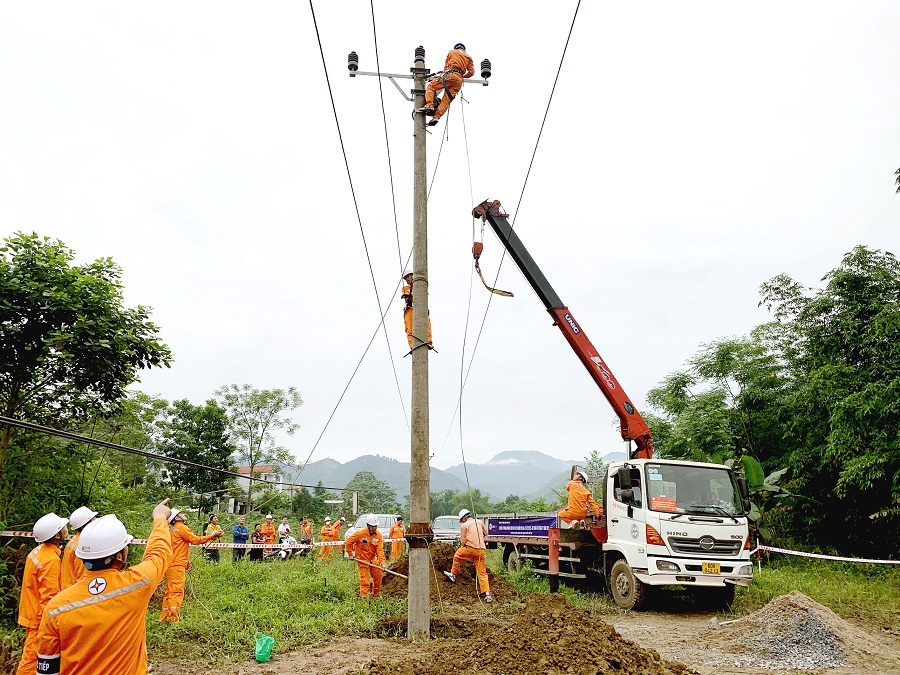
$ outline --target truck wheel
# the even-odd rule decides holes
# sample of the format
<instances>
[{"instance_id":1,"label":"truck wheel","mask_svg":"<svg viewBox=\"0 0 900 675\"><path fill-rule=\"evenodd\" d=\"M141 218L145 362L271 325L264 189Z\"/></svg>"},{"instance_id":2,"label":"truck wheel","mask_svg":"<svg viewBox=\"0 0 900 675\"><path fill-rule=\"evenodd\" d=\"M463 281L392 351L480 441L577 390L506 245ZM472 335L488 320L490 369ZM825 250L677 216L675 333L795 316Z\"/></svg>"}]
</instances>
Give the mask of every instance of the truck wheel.
<instances>
[{"instance_id":1,"label":"truck wheel","mask_svg":"<svg viewBox=\"0 0 900 675\"><path fill-rule=\"evenodd\" d=\"M610 573L609 584L613 598L617 606L623 609L640 609L646 601L646 590L643 584L635 578L634 574L624 559L619 559L613 565Z\"/></svg>"},{"instance_id":2,"label":"truck wheel","mask_svg":"<svg viewBox=\"0 0 900 675\"><path fill-rule=\"evenodd\" d=\"M509 572L514 574L519 572L522 567L522 559L515 547L508 547L506 558L506 566Z\"/></svg>"}]
</instances>

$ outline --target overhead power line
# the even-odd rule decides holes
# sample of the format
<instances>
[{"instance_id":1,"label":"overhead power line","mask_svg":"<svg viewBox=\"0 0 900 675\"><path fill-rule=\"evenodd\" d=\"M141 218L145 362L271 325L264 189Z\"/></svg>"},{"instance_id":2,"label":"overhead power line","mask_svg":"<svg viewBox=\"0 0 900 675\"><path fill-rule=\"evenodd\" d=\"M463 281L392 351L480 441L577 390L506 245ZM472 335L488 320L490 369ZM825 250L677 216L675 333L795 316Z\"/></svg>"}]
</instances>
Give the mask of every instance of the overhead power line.
<instances>
[{"instance_id":1,"label":"overhead power line","mask_svg":"<svg viewBox=\"0 0 900 675\"><path fill-rule=\"evenodd\" d=\"M166 464L175 464L199 469L237 478L256 480L249 476L183 459L174 458L91 437L64 430L56 429L42 425L3 416L0 416L0 424L7 425L63 438L139 456ZM280 485L295 488L322 488L328 490L343 492L347 488L308 485L267 480L265 481L256 481L267 485Z\"/></svg>"}]
</instances>

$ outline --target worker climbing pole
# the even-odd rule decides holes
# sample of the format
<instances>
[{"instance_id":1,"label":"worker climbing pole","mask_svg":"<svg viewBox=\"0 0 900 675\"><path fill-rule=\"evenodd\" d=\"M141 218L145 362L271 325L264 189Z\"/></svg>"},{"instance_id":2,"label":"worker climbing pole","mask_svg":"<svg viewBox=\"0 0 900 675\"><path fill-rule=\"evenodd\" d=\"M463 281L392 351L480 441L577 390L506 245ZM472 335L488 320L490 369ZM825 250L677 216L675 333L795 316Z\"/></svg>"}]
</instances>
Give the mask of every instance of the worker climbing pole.
<instances>
[{"instance_id":1,"label":"worker climbing pole","mask_svg":"<svg viewBox=\"0 0 900 675\"><path fill-rule=\"evenodd\" d=\"M418 337L414 338L413 329L413 318L414 314L413 301L413 274L411 270L406 269L403 274L403 279L405 284L402 288L401 297L404 301L404 324L410 350L414 350L414 344L421 345L426 344L429 349L433 349L432 338L432 332L430 316L428 318L428 332L427 343Z\"/></svg>"}]
</instances>

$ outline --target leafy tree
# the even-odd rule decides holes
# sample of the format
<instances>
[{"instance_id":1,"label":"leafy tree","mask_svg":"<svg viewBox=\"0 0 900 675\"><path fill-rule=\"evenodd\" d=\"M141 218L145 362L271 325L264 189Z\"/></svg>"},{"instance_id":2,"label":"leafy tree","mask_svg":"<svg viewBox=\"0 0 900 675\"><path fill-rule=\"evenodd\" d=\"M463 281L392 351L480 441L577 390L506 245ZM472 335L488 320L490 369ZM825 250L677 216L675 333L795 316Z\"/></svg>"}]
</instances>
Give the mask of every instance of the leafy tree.
<instances>
[{"instance_id":1,"label":"leafy tree","mask_svg":"<svg viewBox=\"0 0 900 675\"><path fill-rule=\"evenodd\" d=\"M388 513L396 513L400 507L397 501L396 491L386 482L379 479L370 471L360 471L345 485L345 491L359 491L359 507L361 512Z\"/></svg>"},{"instance_id":2,"label":"leafy tree","mask_svg":"<svg viewBox=\"0 0 900 675\"><path fill-rule=\"evenodd\" d=\"M300 426L285 415L304 403L296 388L263 390L246 385L240 386L233 384L216 390L217 402L226 411L230 431L236 444L238 455L250 470L247 492L248 513L252 510L254 483L259 474L255 470L257 466L277 461L289 461L291 456L288 450L276 445L272 431L279 429L291 436Z\"/></svg>"},{"instance_id":3,"label":"leafy tree","mask_svg":"<svg viewBox=\"0 0 900 675\"><path fill-rule=\"evenodd\" d=\"M228 419L223 409L212 399L201 406L192 405L188 400L178 400L173 403L169 411L170 417L165 426L158 449L168 457L190 461L225 471L234 471L232 456L235 450L228 433ZM190 491L201 496L200 509L205 512L209 510L212 504L217 503L222 493L234 485L234 479L227 475L194 467L174 464L168 468L169 478L176 489Z\"/></svg>"},{"instance_id":4,"label":"leafy tree","mask_svg":"<svg viewBox=\"0 0 900 675\"><path fill-rule=\"evenodd\" d=\"M120 280L121 269L108 257L83 265L73 265L74 253L58 240L18 233L4 240L0 253L0 364L0 409L3 415L51 425L64 425L116 410L140 369L170 364L170 350L158 339L156 326L148 320L149 310L142 306L125 308ZM14 433L9 425L0 426L0 476L5 472Z\"/></svg>"},{"instance_id":5,"label":"leafy tree","mask_svg":"<svg viewBox=\"0 0 900 675\"><path fill-rule=\"evenodd\" d=\"M493 508L488 495L483 495L478 487L463 492L457 493L453 498L451 502L451 509L450 513L455 513L464 508L469 509L474 514L484 514L492 512Z\"/></svg>"},{"instance_id":6,"label":"leafy tree","mask_svg":"<svg viewBox=\"0 0 900 675\"><path fill-rule=\"evenodd\" d=\"M450 489L446 489L442 491L430 493L430 513L432 520L436 517L443 515L448 515L458 513L454 510L454 499L458 491ZM407 494L406 501L406 510L409 511L409 497Z\"/></svg>"}]
</instances>

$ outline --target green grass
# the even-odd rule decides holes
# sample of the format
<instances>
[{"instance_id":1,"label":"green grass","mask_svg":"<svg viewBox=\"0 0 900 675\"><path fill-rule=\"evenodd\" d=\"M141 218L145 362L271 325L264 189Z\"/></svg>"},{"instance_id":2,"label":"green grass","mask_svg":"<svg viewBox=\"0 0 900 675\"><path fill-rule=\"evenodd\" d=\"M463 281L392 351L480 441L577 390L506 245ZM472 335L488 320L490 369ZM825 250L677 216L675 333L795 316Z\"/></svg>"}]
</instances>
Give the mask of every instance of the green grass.
<instances>
[{"instance_id":1,"label":"green grass","mask_svg":"<svg viewBox=\"0 0 900 675\"><path fill-rule=\"evenodd\" d=\"M248 659L255 645L254 636L257 630L276 639L273 653L289 651L340 635L363 634L373 629L383 617L405 612L406 601L381 597L367 603L358 597L357 565L339 557L325 563L306 558L274 563L232 563L226 550L219 565L199 559L192 562L194 590L199 602L193 598L189 580L180 623L159 624L160 591L151 603L147 622L150 657L201 659L219 663Z\"/></svg>"}]
</instances>

